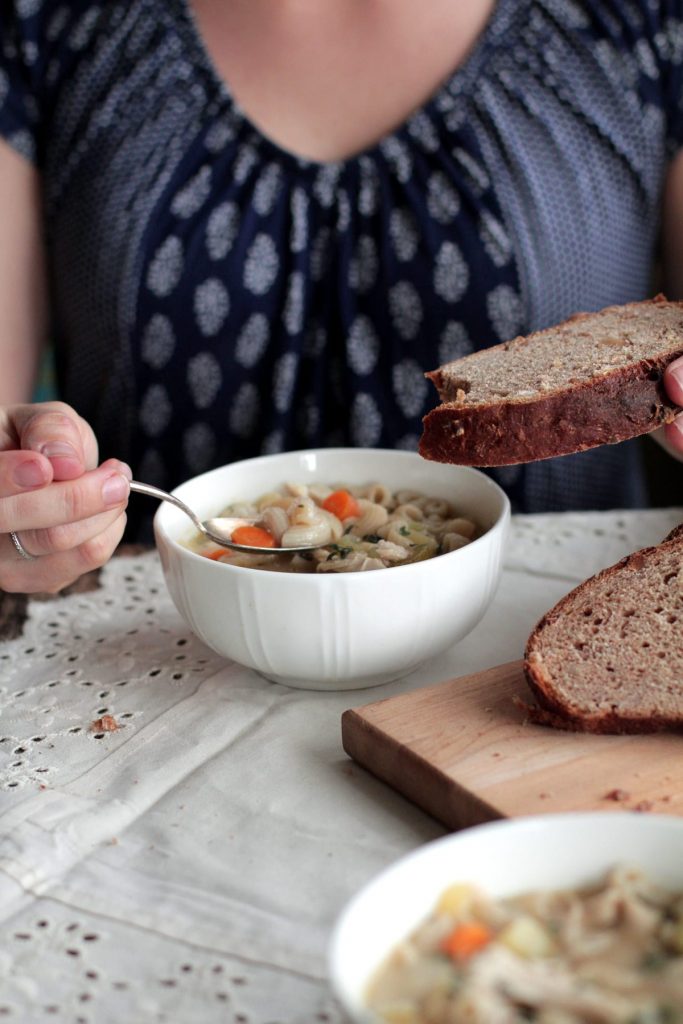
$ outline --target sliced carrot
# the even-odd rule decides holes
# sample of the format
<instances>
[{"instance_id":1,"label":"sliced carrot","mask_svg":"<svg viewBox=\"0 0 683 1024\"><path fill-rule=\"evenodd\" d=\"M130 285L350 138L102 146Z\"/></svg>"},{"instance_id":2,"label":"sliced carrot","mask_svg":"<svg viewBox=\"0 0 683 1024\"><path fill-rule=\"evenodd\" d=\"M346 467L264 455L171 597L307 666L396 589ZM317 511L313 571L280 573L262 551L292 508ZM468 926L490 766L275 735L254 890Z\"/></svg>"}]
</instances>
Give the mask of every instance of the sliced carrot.
<instances>
[{"instance_id":1,"label":"sliced carrot","mask_svg":"<svg viewBox=\"0 0 683 1024\"><path fill-rule=\"evenodd\" d=\"M352 494L345 490L338 490L327 496L322 503L322 508L334 515L342 521L350 517L360 516L360 507L358 502Z\"/></svg>"},{"instance_id":2,"label":"sliced carrot","mask_svg":"<svg viewBox=\"0 0 683 1024\"><path fill-rule=\"evenodd\" d=\"M442 951L455 960L465 960L482 949L492 940L493 936L491 929L482 923L474 921L460 923L442 940L441 947Z\"/></svg>"},{"instance_id":3,"label":"sliced carrot","mask_svg":"<svg viewBox=\"0 0 683 1024\"><path fill-rule=\"evenodd\" d=\"M276 545L275 539L271 533L262 528L254 526L242 526L235 529L232 533L231 539L236 543L248 546L274 548Z\"/></svg>"},{"instance_id":4,"label":"sliced carrot","mask_svg":"<svg viewBox=\"0 0 683 1024\"><path fill-rule=\"evenodd\" d=\"M223 557L230 554L230 550L223 548L218 549L207 553L204 553L207 558L214 560L219 560Z\"/></svg>"}]
</instances>

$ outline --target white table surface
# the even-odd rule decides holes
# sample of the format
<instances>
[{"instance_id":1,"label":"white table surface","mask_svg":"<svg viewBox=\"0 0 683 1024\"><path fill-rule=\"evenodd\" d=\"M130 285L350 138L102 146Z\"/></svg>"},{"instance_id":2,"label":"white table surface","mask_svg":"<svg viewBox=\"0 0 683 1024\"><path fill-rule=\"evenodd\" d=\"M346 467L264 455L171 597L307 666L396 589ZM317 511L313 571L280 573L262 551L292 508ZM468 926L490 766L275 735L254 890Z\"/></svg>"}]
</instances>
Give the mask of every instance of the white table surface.
<instances>
[{"instance_id":1,"label":"white table surface","mask_svg":"<svg viewBox=\"0 0 683 1024\"><path fill-rule=\"evenodd\" d=\"M31 602L21 636L0 643L0 901L3 931L0 943L0 1020L86 1024L169 1022L176 1024L340 1024L342 1017L326 979L326 950L334 921L349 897L367 880L403 853L443 833L440 825L350 761L341 747L340 715L348 708L520 657L528 633L542 613L580 580L637 548L658 541L683 518L683 509L594 513L515 517L502 582L489 613L469 637L399 682L368 690L321 693L282 687L217 657L189 633L168 598L155 552L116 558L103 570L99 590ZM89 725L103 714L113 715L123 728L97 737Z\"/></svg>"}]
</instances>

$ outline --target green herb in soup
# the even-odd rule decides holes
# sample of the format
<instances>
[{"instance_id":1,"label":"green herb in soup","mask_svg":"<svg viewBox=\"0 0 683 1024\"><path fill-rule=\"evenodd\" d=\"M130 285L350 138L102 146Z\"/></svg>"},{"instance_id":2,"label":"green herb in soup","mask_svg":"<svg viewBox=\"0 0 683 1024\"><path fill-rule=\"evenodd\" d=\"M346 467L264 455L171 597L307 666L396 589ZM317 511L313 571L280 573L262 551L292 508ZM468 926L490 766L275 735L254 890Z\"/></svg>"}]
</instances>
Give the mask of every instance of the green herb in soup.
<instances>
[{"instance_id":1,"label":"green herb in soup","mask_svg":"<svg viewBox=\"0 0 683 1024\"><path fill-rule=\"evenodd\" d=\"M232 533L236 542L283 548L317 544L313 551L276 553L246 552L222 548L197 533L186 546L207 557L235 565L279 571L317 573L366 571L419 561L455 550L469 543L479 532L471 519L462 515L450 501L407 489L392 490L376 482L362 486L315 484L288 484L279 490L265 494L254 502L236 502L224 508L218 515L256 518L259 526L243 528L244 536ZM243 540L252 535L255 541Z\"/></svg>"},{"instance_id":2,"label":"green herb in soup","mask_svg":"<svg viewBox=\"0 0 683 1024\"><path fill-rule=\"evenodd\" d=\"M367 990L367 1006L388 1024L547 1024L683 1024L683 896L656 888L638 871L619 866L600 886L572 891L540 892L494 901L469 885L454 885L443 893L432 913L410 937L399 945L373 978Z\"/></svg>"}]
</instances>

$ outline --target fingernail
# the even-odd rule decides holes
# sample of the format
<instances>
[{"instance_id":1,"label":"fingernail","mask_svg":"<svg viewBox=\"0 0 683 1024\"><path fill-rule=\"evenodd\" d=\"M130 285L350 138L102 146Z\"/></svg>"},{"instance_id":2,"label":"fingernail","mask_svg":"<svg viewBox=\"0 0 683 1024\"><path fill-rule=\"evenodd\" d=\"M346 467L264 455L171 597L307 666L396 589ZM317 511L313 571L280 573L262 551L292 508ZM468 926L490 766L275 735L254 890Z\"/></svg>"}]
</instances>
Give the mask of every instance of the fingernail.
<instances>
[{"instance_id":1,"label":"fingernail","mask_svg":"<svg viewBox=\"0 0 683 1024\"><path fill-rule=\"evenodd\" d=\"M102 498L106 505L114 505L123 502L127 497L129 493L129 481L122 473L116 473L106 479L103 484L102 489Z\"/></svg>"},{"instance_id":2,"label":"fingernail","mask_svg":"<svg viewBox=\"0 0 683 1024\"><path fill-rule=\"evenodd\" d=\"M17 485L23 488L29 488L41 486L47 481L44 465L35 460L31 460L22 463L15 468L14 473L14 480Z\"/></svg>"},{"instance_id":3,"label":"fingernail","mask_svg":"<svg viewBox=\"0 0 683 1024\"><path fill-rule=\"evenodd\" d=\"M37 449L47 458L68 458L78 460L79 457L74 447L67 442L55 441L51 442L46 442Z\"/></svg>"},{"instance_id":4,"label":"fingernail","mask_svg":"<svg viewBox=\"0 0 683 1024\"><path fill-rule=\"evenodd\" d=\"M133 479L133 474L131 468L127 464L123 462L119 462L119 467L120 471L129 481Z\"/></svg>"}]
</instances>

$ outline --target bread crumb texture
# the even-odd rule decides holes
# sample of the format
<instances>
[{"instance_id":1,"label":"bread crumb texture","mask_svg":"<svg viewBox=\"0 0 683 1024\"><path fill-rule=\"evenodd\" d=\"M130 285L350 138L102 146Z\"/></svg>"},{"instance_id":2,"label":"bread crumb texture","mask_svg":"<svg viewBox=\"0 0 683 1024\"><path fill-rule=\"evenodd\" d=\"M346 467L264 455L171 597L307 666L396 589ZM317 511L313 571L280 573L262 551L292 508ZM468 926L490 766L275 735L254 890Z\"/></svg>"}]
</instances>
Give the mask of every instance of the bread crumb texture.
<instances>
[{"instance_id":1,"label":"bread crumb texture","mask_svg":"<svg viewBox=\"0 0 683 1024\"><path fill-rule=\"evenodd\" d=\"M661 545L639 551L578 586L547 613L530 636L526 651L525 668L530 687L542 706L560 719L556 724L600 732L632 732L683 728L683 526L679 526Z\"/></svg>"},{"instance_id":2,"label":"bread crumb texture","mask_svg":"<svg viewBox=\"0 0 683 1024\"><path fill-rule=\"evenodd\" d=\"M683 343L683 303L651 301L608 308L596 314L578 314L560 325L474 353L435 371L441 399L470 405L485 404L502 399L509 401L526 401L572 385L591 382L636 363L657 358L663 353L679 351Z\"/></svg>"}]
</instances>

